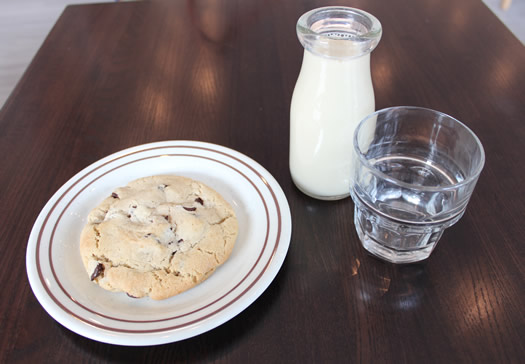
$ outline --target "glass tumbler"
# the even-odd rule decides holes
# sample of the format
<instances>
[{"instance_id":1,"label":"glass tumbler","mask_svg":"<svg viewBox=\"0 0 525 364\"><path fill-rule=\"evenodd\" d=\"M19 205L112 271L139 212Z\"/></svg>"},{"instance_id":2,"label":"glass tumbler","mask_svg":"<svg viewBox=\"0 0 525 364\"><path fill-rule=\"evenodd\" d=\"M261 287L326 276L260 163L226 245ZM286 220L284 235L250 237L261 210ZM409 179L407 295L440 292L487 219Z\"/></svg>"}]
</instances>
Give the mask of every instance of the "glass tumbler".
<instances>
[{"instance_id":1,"label":"glass tumbler","mask_svg":"<svg viewBox=\"0 0 525 364\"><path fill-rule=\"evenodd\" d=\"M375 112L361 121L354 132L354 160L351 175L351 195L355 205L354 221L357 232L363 246L370 253L384 260L395 263L408 263L420 261L429 257L445 229L458 221L464 213L484 164L485 158L483 147L475 134L461 122L452 117L437 111L416 107L394 107Z\"/></svg>"}]
</instances>

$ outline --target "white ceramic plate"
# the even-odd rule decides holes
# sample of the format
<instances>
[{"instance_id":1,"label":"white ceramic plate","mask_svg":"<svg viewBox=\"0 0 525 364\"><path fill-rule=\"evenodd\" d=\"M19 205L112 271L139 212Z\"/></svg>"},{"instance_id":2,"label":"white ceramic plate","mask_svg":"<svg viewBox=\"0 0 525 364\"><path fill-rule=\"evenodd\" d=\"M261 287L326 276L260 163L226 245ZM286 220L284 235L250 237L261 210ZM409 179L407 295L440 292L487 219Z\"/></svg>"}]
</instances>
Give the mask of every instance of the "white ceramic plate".
<instances>
[{"instance_id":1,"label":"white ceramic plate","mask_svg":"<svg viewBox=\"0 0 525 364\"><path fill-rule=\"evenodd\" d=\"M239 152L213 144L191 141L168 141L137 146L111 155L93 164L77 174L58 190L45 206L38 217L31 232L27 248L26 265L30 284L35 295L46 311L61 324L79 334L97 341L115 344L140 346L161 344L185 339L208 331L231 319L255 301L275 278L285 258L291 238L291 217L287 200L277 181L259 164ZM179 174L202 181L220 193L234 207L239 223L239 235L231 256L209 279L184 293L163 301L130 298L124 293L107 292L90 281L84 269L79 252L79 237L89 212L116 188L137 178L159 174Z\"/></svg>"}]
</instances>

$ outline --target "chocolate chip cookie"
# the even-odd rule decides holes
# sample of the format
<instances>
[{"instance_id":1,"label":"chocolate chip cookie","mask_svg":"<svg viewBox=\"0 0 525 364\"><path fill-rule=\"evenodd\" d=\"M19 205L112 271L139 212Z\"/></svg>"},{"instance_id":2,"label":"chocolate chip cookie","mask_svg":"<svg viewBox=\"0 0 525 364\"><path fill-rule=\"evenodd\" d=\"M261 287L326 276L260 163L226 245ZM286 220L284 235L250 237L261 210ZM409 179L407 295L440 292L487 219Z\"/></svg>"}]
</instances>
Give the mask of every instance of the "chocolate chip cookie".
<instances>
[{"instance_id":1,"label":"chocolate chip cookie","mask_svg":"<svg viewBox=\"0 0 525 364\"><path fill-rule=\"evenodd\" d=\"M231 254L238 232L238 223L233 209L220 194L204 184L186 177L170 175L159 175L142 178L131 182L127 186L115 189L101 204L91 211L80 238L80 251L89 279L106 290L126 292L129 296L137 298L148 296L155 300L168 298L195 286L210 276Z\"/></svg>"}]
</instances>

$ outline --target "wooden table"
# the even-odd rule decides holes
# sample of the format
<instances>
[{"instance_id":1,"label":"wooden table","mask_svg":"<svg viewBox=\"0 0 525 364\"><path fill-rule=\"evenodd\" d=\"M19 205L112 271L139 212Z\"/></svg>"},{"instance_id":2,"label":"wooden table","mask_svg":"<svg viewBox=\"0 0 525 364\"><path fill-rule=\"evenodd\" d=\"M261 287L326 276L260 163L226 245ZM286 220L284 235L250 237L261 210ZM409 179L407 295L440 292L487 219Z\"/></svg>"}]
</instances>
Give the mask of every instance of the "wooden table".
<instances>
[{"instance_id":1,"label":"wooden table","mask_svg":"<svg viewBox=\"0 0 525 364\"><path fill-rule=\"evenodd\" d=\"M486 165L464 217L445 233L431 259L421 264L398 266L384 263L366 255L353 228L353 201L323 202L306 197L293 186L288 167L289 108L292 92L301 64L303 50L294 33L298 17L310 8L327 5L324 1L197 0L193 1L160 1L71 6L66 9L0 113L0 182L1 236L0 362L153 362L196 361L250 363L301 362L518 363L525 357L525 283L524 276L525 196L525 48L479 0L452 1L372 0L338 2L371 12L382 21L384 36L371 58L377 109L395 105L417 105L439 110L461 119L479 136L486 150ZM252 305L228 322L202 335L175 343L150 347L126 347L91 341L61 326L42 308L30 289L25 272L26 244L34 221L49 198L72 176L95 161L124 148L153 141L186 139L210 142L232 148L258 161L276 178L286 194L292 212L293 233L286 261L272 284Z\"/></svg>"}]
</instances>

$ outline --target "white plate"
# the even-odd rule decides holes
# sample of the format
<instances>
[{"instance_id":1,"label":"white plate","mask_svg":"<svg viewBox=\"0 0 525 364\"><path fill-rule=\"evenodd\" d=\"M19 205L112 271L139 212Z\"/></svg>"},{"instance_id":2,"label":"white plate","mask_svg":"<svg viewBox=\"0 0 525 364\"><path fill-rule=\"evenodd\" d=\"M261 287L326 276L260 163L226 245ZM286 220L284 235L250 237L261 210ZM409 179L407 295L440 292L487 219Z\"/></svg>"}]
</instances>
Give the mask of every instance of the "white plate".
<instances>
[{"instance_id":1,"label":"white plate","mask_svg":"<svg viewBox=\"0 0 525 364\"><path fill-rule=\"evenodd\" d=\"M35 295L46 311L61 324L79 334L97 341L115 344L140 346L161 344L185 339L208 331L231 319L255 301L275 278L285 258L291 238L291 217L287 200L277 181L259 164L239 152L213 144L191 141L168 141L143 145L124 150L102 159L77 174L58 190L45 206L34 224L27 247L26 264L30 284ZM124 293L109 292L90 282L82 264L78 246L80 233L85 224L88 213L116 188L140 177L158 174L179 174L202 181L220 193L234 207L239 223L239 235L231 256L209 279L184 293L163 301L130 298Z\"/></svg>"}]
</instances>

